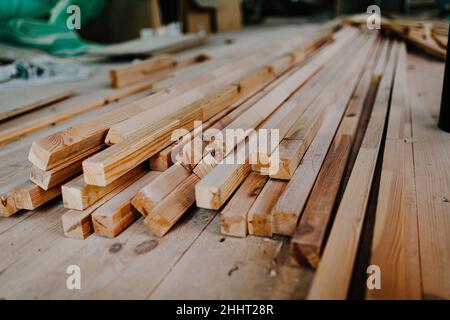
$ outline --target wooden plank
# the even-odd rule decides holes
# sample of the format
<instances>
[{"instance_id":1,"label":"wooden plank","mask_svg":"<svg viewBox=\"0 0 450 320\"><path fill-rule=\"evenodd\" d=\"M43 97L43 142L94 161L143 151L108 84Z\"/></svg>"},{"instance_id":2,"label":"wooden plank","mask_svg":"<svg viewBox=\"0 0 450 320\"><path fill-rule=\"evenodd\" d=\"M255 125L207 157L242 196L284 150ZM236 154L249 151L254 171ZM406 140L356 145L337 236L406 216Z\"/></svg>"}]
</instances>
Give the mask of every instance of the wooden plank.
<instances>
[{"instance_id":1,"label":"wooden plank","mask_svg":"<svg viewBox=\"0 0 450 320\"><path fill-rule=\"evenodd\" d=\"M34 91L32 96L22 93L19 95L14 95L14 99L8 98L15 93L6 93L1 97L0 112L0 121L10 118L29 111L49 105L52 103L65 99L75 94L73 90L62 89L57 87L48 91L43 91L39 93L37 98Z\"/></svg>"},{"instance_id":2,"label":"wooden plank","mask_svg":"<svg viewBox=\"0 0 450 320\"><path fill-rule=\"evenodd\" d=\"M30 151L29 160L35 165L43 170L48 170L81 152L99 145L103 143L108 129L113 125L129 118L165 100L172 94L172 90L165 90L153 95L149 97L103 115L102 116L83 123L34 142ZM303 46L296 55L297 62L303 58L302 53L306 54L320 45L328 36L321 35ZM186 81L184 85L190 85L190 81Z\"/></svg>"},{"instance_id":3,"label":"wooden plank","mask_svg":"<svg viewBox=\"0 0 450 320\"><path fill-rule=\"evenodd\" d=\"M37 185L43 189L47 190L55 186L64 182L80 173L82 170L82 161L90 155L103 149L103 146L99 146L94 148L96 150L88 150L87 152L83 153L63 164L48 171L44 171L34 166L31 166L30 175L30 180Z\"/></svg>"},{"instance_id":4,"label":"wooden plank","mask_svg":"<svg viewBox=\"0 0 450 320\"><path fill-rule=\"evenodd\" d=\"M130 135L123 141L87 160L83 164L83 170L85 174L85 180L89 183L95 185L104 186L118 178L123 173L146 160L164 147L170 144L169 133L175 129L183 128L189 130L193 129L192 125L195 120L206 121L219 112L234 102L243 97L240 94L240 84L235 84L223 88L209 96L196 102L189 106L185 107L172 117L180 120L163 119L159 122L145 127ZM249 86L255 90L261 89L268 81L275 79L276 75L270 72L270 67L265 67L261 69L268 71L263 81L257 81L255 85L248 84L249 79L253 79L253 73L241 79L240 83L244 83L246 88L245 93L250 95L248 87ZM298 88L298 84L293 82L298 80L298 76L290 80L292 82L285 84L294 88ZM300 77L305 81L314 70L320 68L320 64L311 69L306 76ZM326 55L321 55L322 59L326 58L331 59L334 50L332 50ZM354 36L354 32L350 32L348 37Z\"/></svg>"},{"instance_id":5,"label":"wooden plank","mask_svg":"<svg viewBox=\"0 0 450 320\"><path fill-rule=\"evenodd\" d=\"M280 180L270 179L264 186L248 213L248 217L247 221L249 234L251 235L267 237L272 237L273 233L272 226L272 216L271 211L277 200L285 189L287 182Z\"/></svg>"},{"instance_id":6,"label":"wooden plank","mask_svg":"<svg viewBox=\"0 0 450 320\"><path fill-rule=\"evenodd\" d=\"M271 178L289 180L297 168L306 150L309 146L323 122L329 106L337 99L339 91L344 87L351 75L347 73L342 73L342 68L349 68L346 52L350 52L343 50L342 55L343 59L336 61L333 65L326 68L314 78L310 81L300 90L301 97L300 104L303 110L304 110L300 117L293 117L286 121L282 126L287 126L289 130L286 134L280 136L284 138L279 144L275 150L271 150L278 156L273 160L278 161L278 169L270 173ZM363 37L354 42L352 49L358 48L362 45L367 45L367 38ZM270 154L266 154L263 158L268 158ZM325 92L329 94L322 94Z\"/></svg>"},{"instance_id":7,"label":"wooden plank","mask_svg":"<svg viewBox=\"0 0 450 320\"><path fill-rule=\"evenodd\" d=\"M151 232L158 237L163 237L175 224L187 210L194 204L195 198L195 186L200 179L194 174L192 174L179 185L150 212L149 211L146 217L144 223Z\"/></svg>"},{"instance_id":8,"label":"wooden plank","mask_svg":"<svg viewBox=\"0 0 450 320\"><path fill-rule=\"evenodd\" d=\"M364 138L353 168L352 172L341 201L316 274L308 296L309 299L345 299L347 296L364 218L372 184L372 180L378 157L389 105L398 50L398 43L394 42L386 70L381 81L373 109Z\"/></svg>"},{"instance_id":9,"label":"wooden plank","mask_svg":"<svg viewBox=\"0 0 450 320\"><path fill-rule=\"evenodd\" d=\"M62 111L54 113L44 117L32 120L19 126L15 126L9 129L0 132L1 136L0 140L0 144L6 143L44 128L93 110L99 108L103 107L108 104L118 101L130 95L144 91L151 88L153 84L153 81L143 81L128 88L112 90L110 89L103 89L90 94L77 96L52 105L52 108L57 109L62 109Z\"/></svg>"},{"instance_id":10,"label":"wooden plank","mask_svg":"<svg viewBox=\"0 0 450 320\"><path fill-rule=\"evenodd\" d=\"M61 216L62 225L65 236L79 240L83 240L90 236L94 232L94 228L91 216L96 210L109 201L126 188L144 175L144 171L142 171L138 174L131 176L120 184L89 207L82 211L76 210L69 210Z\"/></svg>"},{"instance_id":11,"label":"wooden plank","mask_svg":"<svg viewBox=\"0 0 450 320\"><path fill-rule=\"evenodd\" d=\"M248 233L247 224L247 215L249 210L252 206L265 184L268 178L253 172L245 180L228 203L221 212L221 233L225 235L239 237L246 237Z\"/></svg>"},{"instance_id":12,"label":"wooden plank","mask_svg":"<svg viewBox=\"0 0 450 320\"><path fill-rule=\"evenodd\" d=\"M368 100L368 96L369 92L378 86L378 82L373 76L373 69L375 62L375 54L368 62L364 75L350 101L348 107L331 146L327 154L302 215L291 242L292 262L298 265L305 264L317 269L320 260L320 256L324 245L329 222L332 217L333 210L338 196L339 191L342 186L351 151L353 147L357 131L360 126L361 120L364 110L371 110L373 101Z\"/></svg>"},{"instance_id":13,"label":"wooden plank","mask_svg":"<svg viewBox=\"0 0 450 320\"><path fill-rule=\"evenodd\" d=\"M62 192L64 207L70 209L79 210L83 210L94 204L96 202L125 182L134 177L142 176L145 172L145 167L142 165L135 168L112 183L105 187L100 187L87 184L84 180L83 175L80 176L67 183L62 186Z\"/></svg>"},{"instance_id":14,"label":"wooden plank","mask_svg":"<svg viewBox=\"0 0 450 320\"><path fill-rule=\"evenodd\" d=\"M20 209L16 207L14 195L11 191L7 193L2 195L0 195L0 217L9 217L17 213Z\"/></svg>"},{"instance_id":15,"label":"wooden plank","mask_svg":"<svg viewBox=\"0 0 450 320\"><path fill-rule=\"evenodd\" d=\"M152 212L155 207L190 175L189 171L179 164L175 164L150 183L141 189L132 200L132 204L142 215L147 216L149 212Z\"/></svg>"},{"instance_id":16,"label":"wooden plank","mask_svg":"<svg viewBox=\"0 0 450 320\"><path fill-rule=\"evenodd\" d=\"M149 59L130 64L117 68L111 69L109 74L111 82L111 86L114 88L121 88L133 84L151 77L153 73L162 69L169 68L175 65L173 58L169 55L161 55Z\"/></svg>"},{"instance_id":17,"label":"wooden plank","mask_svg":"<svg viewBox=\"0 0 450 320\"><path fill-rule=\"evenodd\" d=\"M135 196L145 185L149 184L157 178L159 174L158 172L149 172L141 178L122 191L113 198L96 210L91 216L95 232L95 233L106 237L113 238L123 231L132 223L140 217L139 212L132 206L131 201Z\"/></svg>"},{"instance_id":18,"label":"wooden plank","mask_svg":"<svg viewBox=\"0 0 450 320\"><path fill-rule=\"evenodd\" d=\"M450 276L448 269L450 262L450 238L450 226L448 213L450 208L450 182L448 174L449 170L450 148L450 135L436 127L436 120L441 104L441 95L443 88L443 79L444 67L443 63L426 60L415 54L409 54L408 59L408 77L410 88L413 140L409 141L412 146L414 157L414 178L416 189L414 196L416 198L419 238L419 251L422 282L422 298L427 299L450 299ZM415 222L411 210L411 225Z\"/></svg>"},{"instance_id":19,"label":"wooden plank","mask_svg":"<svg viewBox=\"0 0 450 320\"><path fill-rule=\"evenodd\" d=\"M282 82L242 115L225 128L220 134L216 135L215 140L219 148L224 148L225 139L226 135L225 130L235 130L237 129L245 131L245 135L241 135L241 139L247 137L250 133L299 88L330 61L348 41L355 37L355 33L350 32L344 40L335 42L322 51L317 55L311 58L308 63Z\"/></svg>"},{"instance_id":20,"label":"wooden plank","mask_svg":"<svg viewBox=\"0 0 450 320\"><path fill-rule=\"evenodd\" d=\"M348 69L353 76L347 82L341 92L337 93L338 99L331 106L323 124L304 156L300 165L295 172L282 195L278 200L272 210L273 220L273 232L277 234L286 235L293 235L299 218L305 205L311 190L312 189L324 160L350 100L364 70L364 67L367 57L370 57L372 45L363 48L359 56L360 60L355 60L353 64Z\"/></svg>"},{"instance_id":21,"label":"wooden plank","mask_svg":"<svg viewBox=\"0 0 450 320\"><path fill-rule=\"evenodd\" d=\"M371 265L378 265L383 272L381 280L381 290L367 290L367 298L372 299L421 299L421 284L419 260L417 258L418 248L417 211L406 211L407 192L405 182L411 182L413 176L407 177L412 172L407 172L408 141L411 137L408 132L411 125L408 98L409 94L407 82L407 59L406 46L402 44L399 51L399 58L397 64L387 129L380 183L371 253ZM417 247L408 252L409 243L415 243ZM412 220L408 225L408 216L412 213ZM413 229L408 231L408 227Z\"/></svg>"},{"instance_id":22,"label":"wooden plank","mask_svg":"<svg viewBox=\"0 0 450 320\"><path fill-rule=\"evenodd\" d=\"M190 91L185 93L190 100L186 98L179 98L179 102L171 101L165 101L164 108L158 105L158 112L151 110L129 119L112 127L106 139L107 142L113 144L120 141L129 135L149 125L149 119L154 122L160 120L161 118L179 110L196 99L205 98L213 89L217 89L219 85L224 85L236 83L239 87L240 92L243 96L251 91L261 87L261 84L270 80L277 76L302 60L324 42L324 36L322 35L305 44L303 42L300 49L295 49L295 43L285 46L281 45L263 48L257 53L250 53L244 56L240 59L229 63L207 73L199 75L204 79L197 86L193 86ZM339 32L336 36L337 39L345 39L355 34L355 30L347 29ZM292 42L292 39L286 43Z\"/></svg>"},{"instance_id":23,"label":"wooden plank","mask_svg":"<svg viewBox=\"0 0 450 320\"><path fill-rule=\"evenodd\" d=\"M27 182L22 185L13 189L12 192L14 196L14 200L16 208L21 209L29 210L33 210L52 200L61 195L61 186L56 186L46 191L31 182Z\"/></svg>"}]
</instances>

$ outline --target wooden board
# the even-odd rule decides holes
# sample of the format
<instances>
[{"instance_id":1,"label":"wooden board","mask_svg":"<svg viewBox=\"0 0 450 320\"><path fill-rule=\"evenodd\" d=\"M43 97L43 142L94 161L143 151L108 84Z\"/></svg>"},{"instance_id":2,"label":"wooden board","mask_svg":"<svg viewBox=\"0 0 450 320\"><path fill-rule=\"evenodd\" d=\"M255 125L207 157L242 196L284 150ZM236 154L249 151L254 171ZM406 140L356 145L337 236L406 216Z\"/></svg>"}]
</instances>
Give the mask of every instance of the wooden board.
<instances>
[{"instance_id":1,"label":"wooden board","mask_svg":"<svg viewBox=\"0 0 450 320\"><path fill-rule=\"evenodd\" d=\"M369 98L370 91L376 89L378 85L378 81L373 78L373 68L376 61L374 54L367 66L363 76L350 101L347 110L331 145L310 195L307 203L302 215L291 243L292 258L292 262L298 265L302 264L306 264L314 268L317 268L325 241L328 224L332 216L338 196L340 188L343 186L345 173L350 164L348 163L351 151L359 146L354 145L357 129L362 130L361 123L361 119L364 113L371 110L374 101Z\"/></svg>"},{"instance_id":2,"label":"wooden board","mask_svg":"<svg viewBox=\"0 0 450 320\"><path fill-rule=\"evenodd\" d=\"M161 55L153 58L131 64L118 68L111 69L110 72L111 86L114 88L119 88L124 87L149 78L156 72L162 69L169 68L175 65L174 61L172 57L168 55Z\"/></svg>"},{"instance_id":3,"label":"wooden board","mask_svg":"<svg viewBox=\"0 0 450 320\"><path fill-rule=\"evenodd\" d=\"M221 212L221 233L228 236L242 237L246 237L248 233L247 224L247 214L267 181L267 177L252 172L245 180Z\"/></svg>"},{"instance_id":4,"label":"wooden board","mask_svg":"<svg viewBox=\"0 0 450 320\"><path fill-rule=\"evenodd\" d=\"M318 268L308 296L309 299L345 299L347 296L364 218L369 197L375 168L379 153L389 105L395 67L397 60L398 47L396 41L391 50L390 56L386 70L381 81L377 96L364 138L340 204Z\"/></svg>"},{"instance_id":5,"label":"wooden board","mask_svg":"<svg viewBox=\"0 0 450 320\"><path fill-rule=\"evenodd\" d=\"M22 92L19 96L15 90L10 93L6 92L0 94L0 121L4 120L35 109L43 107L50 104L67 98L75 94L73 90L62 89L56 86L54 89L37 92L33 90L31 95Z\"/></svg>"},{"instance_id":6,"label":"wooden board","mask_svg":"<svg viewBox=\"0 0 450 320\"><path fill-rule=\"evenodd\" d=\"M283 192L288 182L285 181L270 179L264 186L248 213L248 217L247 221L249 234L257 236L272 237L273 233L273 224L272 209L278 199Z\"/></svg>"},{"instance_id":7,"label":"wooden board","mask_svg":"<svg viewBox=\"0 0 450 320\"><path fill-rule=\"evenodd\" d=\"M133 178L137 178L143 175L146 171L143 165L141 165L128 172L119 179L105 187L100 187L87 184L84 179L83 175L80 176L70 181L62 186L62 192L64 207L68 209L79 210L83 210L91 206L113 190L117 188L125 182Z\"/></svg>"},{"instance_id":8,"label":"wooden board","mask_svg":"<svg viewBox=\"0 0 450 320\"><path fill-rule=\"evenodd\" d=\"M115 237L124 230L132 223L140 217L139 212L132 206L131 201L138 191L148 184L155 180L159 174L158 172L149 172L125 189L119 193L110 200L97 209L91 216L94 228L96 234L111 238Z\"/></svg>"}]
</instances>

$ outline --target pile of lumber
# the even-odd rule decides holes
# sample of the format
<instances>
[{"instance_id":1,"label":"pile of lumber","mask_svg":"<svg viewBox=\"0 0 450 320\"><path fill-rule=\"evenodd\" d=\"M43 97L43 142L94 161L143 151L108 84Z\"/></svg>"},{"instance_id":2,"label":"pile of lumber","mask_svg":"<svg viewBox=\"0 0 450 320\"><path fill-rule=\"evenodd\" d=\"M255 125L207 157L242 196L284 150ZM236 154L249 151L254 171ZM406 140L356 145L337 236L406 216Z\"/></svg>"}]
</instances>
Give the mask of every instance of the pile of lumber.
<instances>
[{"instance_id":1,"label":"pile of lumber","mask_svg":"<svg viewBox=\"0 0 450 320\"><path fill-rule=\"evenodd\" d=\"M434 57L443 61L445 61L448 38L449 26L448 22L416 19L391 19L383 17L381 20L381 28L401 38ZM365 25L367 22L367 15L353 15L355 16L344 17L343 22L354 25Z\"/></svg>"},{"instance_id":2,"label":"pile of lumber","mask_svg":"<svg viewBox=\"0 0 450 320\"><path fill-rule=\"evenodd\" d=\"M377 171L381 172L372 255L373 264L393 270L388 294L406 296L407 287L398 287L397 282L403 283L406 273L396 269L398 261L391 258L392 243L402 247L408 239L400 235L408 233L414 222L409 213L409 199L415 191L411 181L412 160L411 129L406 123L410 113L406 75L406 46L402 41L382 36L379 32L332 22L307 37L290 36L270 38L264 43L258 40L229 48L211 49L202 55L176 62L169 56L161 56L111 71L112 86L119 90L147 81L155 84L153 94L33 142L29 155L32 181L16 187L2 197L1 213L7 217L22 209L32 210L61 195L66 212L61 216L65 236L83 240L94 234L114 238L139 218L156 237L164 237L191 208L197 207L221 212L221 234L235 237L284 235L291 237L291 263L318 268L309 298L346 298L370 198L373 194ZM230 140L225 138L230 129L240 133ZM270 132L270 136L262 137L259 132Z\"/></svg>"}]
</instances>

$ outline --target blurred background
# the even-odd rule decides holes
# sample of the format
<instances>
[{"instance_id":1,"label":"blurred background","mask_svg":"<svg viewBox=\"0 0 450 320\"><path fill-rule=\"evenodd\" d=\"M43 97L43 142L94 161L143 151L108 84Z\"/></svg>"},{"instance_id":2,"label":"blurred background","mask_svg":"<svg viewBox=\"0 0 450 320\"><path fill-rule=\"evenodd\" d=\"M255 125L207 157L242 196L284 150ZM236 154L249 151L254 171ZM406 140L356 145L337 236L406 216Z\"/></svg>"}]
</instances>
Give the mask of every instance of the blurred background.
<instances>
[{"instance_id":1,"label":"blurred background","mask_svg":"<svg viewBox=\"0 0 450 320\"><path fill-rule=\"evenodd\" d=\"M448 19L450 15L450 0L293 0L0 0L0 41L42 48L50 53L66 55L76 55L87 51L85 42L104 44L117 43L153 34L200 33L213 33L240 30L243 26L277 22L281 18L301 21L322 21L336 16L365 12L370 4L380 5L383 16L412 15L417 18L422 17L428 19ZM65 23L67 7L74 4L81 8L81 29L75 32L67 30ZM49 36L52 40L49 44Z\"/></svg>"}]
</instances>

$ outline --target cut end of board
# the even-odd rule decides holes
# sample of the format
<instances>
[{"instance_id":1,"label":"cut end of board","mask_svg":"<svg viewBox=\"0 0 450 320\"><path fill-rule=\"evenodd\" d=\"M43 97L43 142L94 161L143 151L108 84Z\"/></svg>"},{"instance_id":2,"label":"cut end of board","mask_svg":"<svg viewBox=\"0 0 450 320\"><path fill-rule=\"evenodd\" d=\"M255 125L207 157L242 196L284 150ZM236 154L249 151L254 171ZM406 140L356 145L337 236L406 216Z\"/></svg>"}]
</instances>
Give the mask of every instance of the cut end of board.
<instances>
[{"instance_id":1,"label":"cut end of board","mask_svg":"<svg viewBox=\"0 0 450 320\"><path fill-rule=\"evenodd\" d=\"M105 143L109 145L113 145L116 144L120 142L124 139L124 136L122 132L113 127L109 129L107 135L105 139Z\"/></svg>"},{"instance_id":2,"label":"cut end of board","mask_svg":"<svg viewBox=\"0 0 450 320\"><path fill-rule=\"evenodd\" d=\"M101 163L94 162L89 159L87 160L86 160L82 163L84 179L86 183L86 184L96 186L102 187L106 187L109 183L106 178L104 174L104 168L102 163L100 162Z\"/></svg>"},{"instance_id":3,"label":"cut end of board","mask_svg":"<svg viewBox=\"0 0 450 320\"><path fill-rule=\"evenodd\" d=\"M39 145L39 141L34 141L36 142L33 142L28 156L28 160L34 165L38 168L45 171L50 169L48 165L48 164L50 160L50 153L46 149Z\"/></svg>"},{"instance_id":4,"label":"cut end of board","mask_svg":"<svg viewBox=\"0 0 450 320\"><path fill-rule=\"evenodd\" d=\"M0 217L10 217L18 212L19 210L16 206L14 196L11 192L7 194L3 195L0 196Z\"/></svg>"},{"instance_id":5,"label":"cut end of board","mask_svg":"<svg viewBox=\"0 0 450 320\"><path fill-rule=\"evenodd\" d=\"M220 209L220 196L219 194L220 190L205 184L200 181L195 187L195 194L197 206L201 208L207 209L216 210Z\"/></svg>"}]
</instances>

